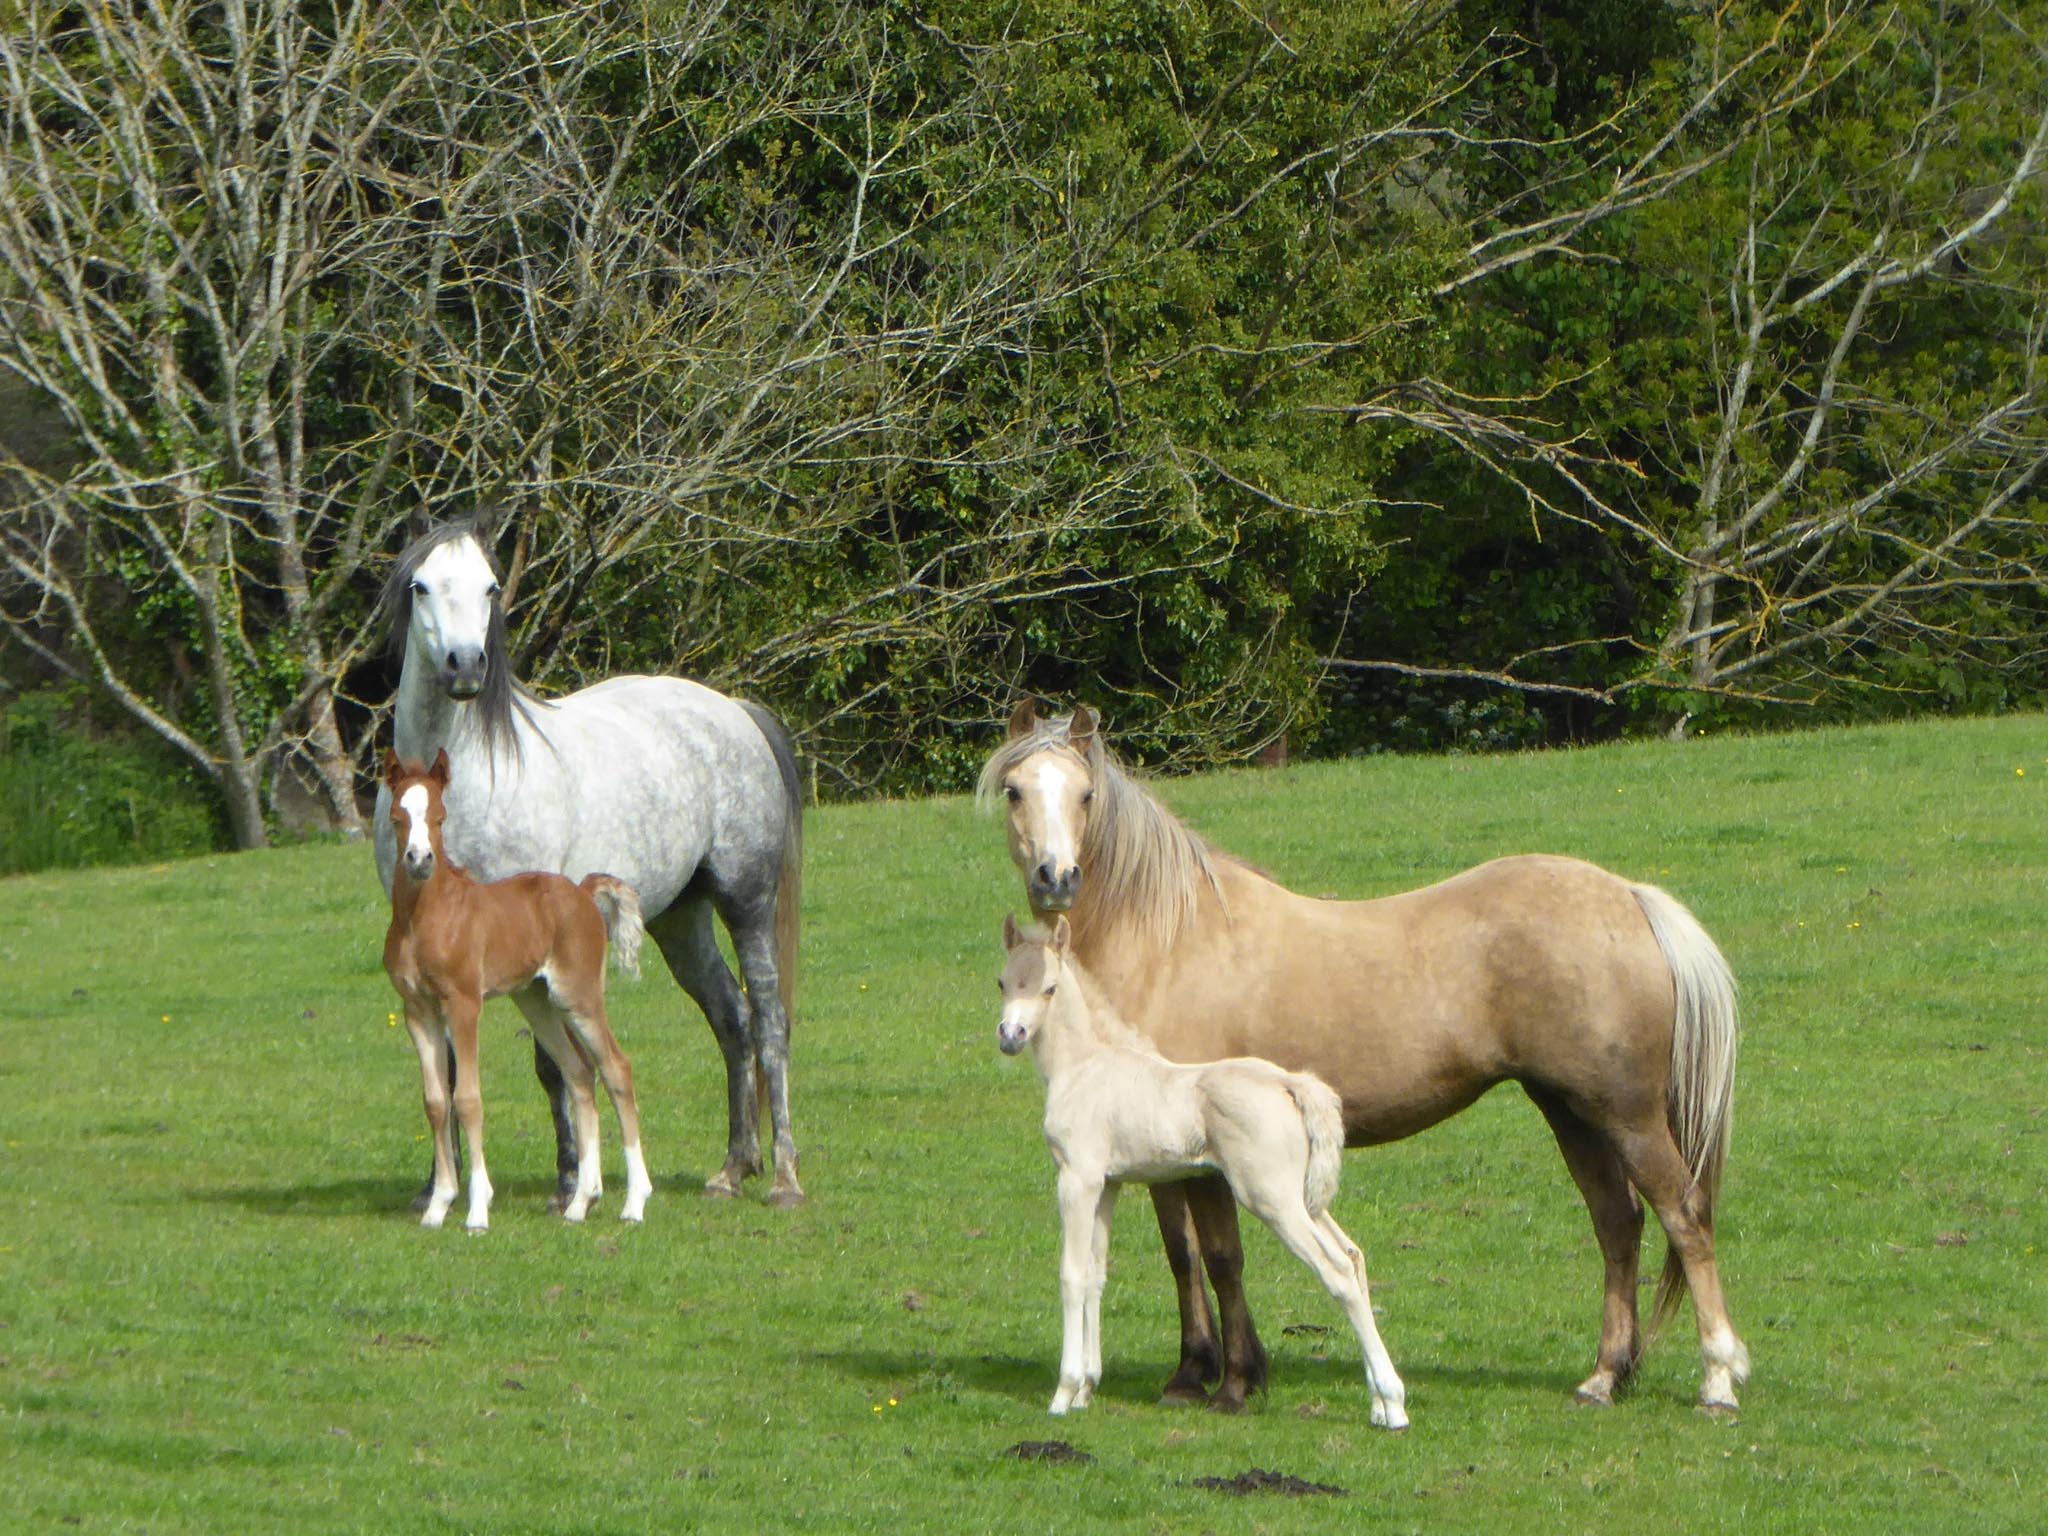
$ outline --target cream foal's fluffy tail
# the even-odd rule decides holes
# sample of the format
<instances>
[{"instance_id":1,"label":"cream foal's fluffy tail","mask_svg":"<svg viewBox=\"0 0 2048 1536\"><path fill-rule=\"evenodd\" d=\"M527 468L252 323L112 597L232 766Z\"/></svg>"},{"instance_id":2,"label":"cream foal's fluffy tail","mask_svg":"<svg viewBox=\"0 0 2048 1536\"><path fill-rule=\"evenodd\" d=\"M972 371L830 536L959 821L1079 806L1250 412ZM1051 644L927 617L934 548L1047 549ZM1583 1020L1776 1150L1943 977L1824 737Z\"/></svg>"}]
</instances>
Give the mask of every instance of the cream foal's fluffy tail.
<instances>
[{"instance_id":1,"label":"cream foal's fluffy tail","mask_svg":"<svg viewBox=\"0 0 2048 1536\"><path fill-rule=\"evenodd\" d=\"M1314 1074L1290 1073L1285 1082L1299 1110L1308 1144L1308 1157L1304 1179L1304 1200L1310 1216L1319 1216L1329 1208L1339 1186L1344 1135L1341 1101L1335 1091Z\"/></svg>"},{"instance_id":2,"label":"cream foal's fluffy tail","mask_svg":"<svg viewBox=\"0 0 2048 1536\"><path fill-rule=\"evenodd\" d=\"M612 957L621 969L636 978L639 974L639 954L644 934L644 924L637 892L626 882L605 874L593 874L582 881L582 887L595 901L603 918L612 949Z\"/></svg>"}]
</instances>

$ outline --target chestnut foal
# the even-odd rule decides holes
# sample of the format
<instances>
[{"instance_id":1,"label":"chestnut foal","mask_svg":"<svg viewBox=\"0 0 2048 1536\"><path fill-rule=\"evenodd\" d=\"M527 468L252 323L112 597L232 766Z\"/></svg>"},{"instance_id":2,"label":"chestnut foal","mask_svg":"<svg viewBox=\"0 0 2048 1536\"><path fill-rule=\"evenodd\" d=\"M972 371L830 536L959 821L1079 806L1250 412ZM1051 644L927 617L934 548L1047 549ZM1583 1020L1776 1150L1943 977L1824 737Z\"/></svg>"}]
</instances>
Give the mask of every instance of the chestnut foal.
<instances>
[{"instance_id":1,"label":"chestnut foal","mask_svg":"<svg viewBox=\"0 0 2048 1536\"><path fill-rule=\"evenodd\" d=\"M442 834L449 763L444 749L428 769L402 763L388 751L384 767L399 854L384 959L420 1059L426 1113L434 1145L434 1178L423 1226L440 1227L458 1189L443 1041L454 1048L454 1103L467 1144L471 1172L467 1230L486 1231L493 1189L486 1170L478 1069L478 1017L485 999L518 993L538 1043L561 1069L573 1099L577 1158L576 1191L562 1213L568 1221L581 1221L601 1191L593 1065L616 1109L624 1142L628 1187L621 1219L639 1222L652 1187L642 1154L631 1068L608 1027L604 1007L604 964L609 933L622 968L636 975L643 928L638 898L632 887L609 875L591 874L579 884L553 873L521 873L489 884L473 880L445 857Z\"/></svg>"}]
</instances>

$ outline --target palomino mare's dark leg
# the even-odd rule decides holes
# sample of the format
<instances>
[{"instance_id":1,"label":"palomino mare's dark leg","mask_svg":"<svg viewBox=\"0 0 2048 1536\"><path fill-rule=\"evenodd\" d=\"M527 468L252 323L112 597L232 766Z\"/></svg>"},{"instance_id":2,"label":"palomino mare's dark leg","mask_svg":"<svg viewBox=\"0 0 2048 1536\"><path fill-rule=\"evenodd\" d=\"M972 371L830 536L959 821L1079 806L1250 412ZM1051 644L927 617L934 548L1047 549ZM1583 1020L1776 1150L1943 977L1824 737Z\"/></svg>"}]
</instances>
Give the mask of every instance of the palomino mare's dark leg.
<instances>
[{"instance_id":1,"label":"palomino mare's dark leg","mask_svg":"<svg viewBox=\"0 0 2048 1536\"><path fill-rule=\"evenodd\" d=\"M729 1139L725 1164L704 1186L708 1195L737 1196L742 1179L761 1170L754 1046L747 1001L717 945L710 897L694 887L646 926L676 980L704 1012L724 1057L728 1083Z\"/></svg>"},{"instance_id":2,"label":"palomino mare's dark leg","mask_svg":"<svg viewBox=\"0 0 2048 1536\"><path fill-rule=\"evenodd\" d=\"M1242 1289L1243 1256L1235 1200L1226 1179L1214 1174L1184 1182L1184 1188L1197 1232L1202 1258L1215 1293L1221 1327L1222 1379L1209 1405L1222 1413L1242 1411L1249 1393L1265 1389L1268 1377L1268 1358L1257 1335Z\"/></svg>"},{"instance_id":3,"label":"palomino mare's dark leg","mask_svg":"<svg viewBox=\"0 0 2048 1536\"><path fill-rule=\"evenodd\" d=\"M1607 1407L1631 1382L1642 1350L1636 1291L1644 1213L1614 1146L1606 1136L1570 1109L1555 1092L1532 1084L1523 1084L1530 1097L1545 1116L1591 1216L1604 1264L1604 1289L1601 1332L1595 1371L1576 1389L1579 1401Z\"/></svg>"},{"instance_id":4,"label":"palomino mare's dark leg","mask_svg":"<svg viewBox=\"0 0 2048 1536\"><path fill-rule=\"evenodd\" d=\"M577 1164L573 1123L570 1116L568 1089L560 1071L536 1039L534 1046L535 1073L548 1097L555 1131L557 1156L557 1184L549 1203L549 1210L563 1210L575 1193ZM427 1180L412 1201L412 1209L425 1210L434 1187L431 1165ZM453 1045L445 1047L450 1089L455 1081L455 1058ZM462 1147L458 1137L456 1147L456 1163L458 1180L462 1174Z\"/></svg>"},{"instance_id":5,"label":"palomino mare's dark leg","mask_svg":"<svg viewBox=\"0 0 2048 1536\"><path fill-rule=\"evenodd\" d=\"M1154 1184L1150 1190L1166 1255L1175 1280L1181 1323L1181 1357L1176 1371L1161 1390L1162 1401L1198 1404L1207 1400L1206 1383L1220 1376L1221 1358L1217 1330L1201 1275L1201 1251L1183 1182Z\"/></svg>"}]
</instances>

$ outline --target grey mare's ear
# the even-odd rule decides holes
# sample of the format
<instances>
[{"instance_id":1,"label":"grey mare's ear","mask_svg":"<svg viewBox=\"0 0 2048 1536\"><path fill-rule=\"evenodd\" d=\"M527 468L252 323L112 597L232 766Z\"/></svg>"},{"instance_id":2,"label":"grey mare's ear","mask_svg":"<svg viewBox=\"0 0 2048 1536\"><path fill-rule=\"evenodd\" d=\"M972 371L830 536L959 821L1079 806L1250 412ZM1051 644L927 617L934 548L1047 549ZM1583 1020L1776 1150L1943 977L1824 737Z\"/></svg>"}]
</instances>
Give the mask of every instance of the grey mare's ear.
<instances>
[{"instance_id":1,"label":"grey mare's ear","mask_svg":"<svg viewBox=\"0 0 2048 1536\"><path fill-rule=\"evenodd\" d=\"M488 552L506 521L507 508L505 503L494 498L478 504L472 516L472 521L479 543Z\"/></svg>"},{"instance_id":2,"label":"grey mare's ear","mask_svg":"<svg viewBox=\"0 0 2048 1536\"><path fill-rule=\"evenodd\" d=\"M1014 707L1008 721L1008 739L1015 740L1032 733L1037 727L1039 717L1037 703L1033 697L1026 695L1020 699Z\"/></svg>"},{"instance_id":3,"label":"grey mare's ear","mask_svg":"<svg viewBox=\"0 0 2048 1536\"><path fill-rule=\"evenodd\" d=\"M1014 915L1006 912L1003 930L1003 939L1006 952L1013 950L1019 945L1019 934Z\"/></svg>"},{"instance_id":4,"label":"grey mare's ear","mask_svg":"<svg viewBox=\"0 0 2048 1536\"><path fill-rule=\"evenodd\" d=\"M1066 915L1062 913L1056 917L1052 930L1049 947L1055 954L1064 956L1069 948L1071 937L1071 925Z\"/></svg>"},{"instance_id":5,"label":"grey mare's ear","mask_svg":"<svg viewBox=\"0 0 2048 1536\"><path fill-rule=\"evenodd\" d=\"M1084 705L1076 708L1071 719L1068 732L1069 745L1085 758L1089 755L1090 747L1095 735L1098 721L1094 712Z\"/></svg>"}]
</instances>

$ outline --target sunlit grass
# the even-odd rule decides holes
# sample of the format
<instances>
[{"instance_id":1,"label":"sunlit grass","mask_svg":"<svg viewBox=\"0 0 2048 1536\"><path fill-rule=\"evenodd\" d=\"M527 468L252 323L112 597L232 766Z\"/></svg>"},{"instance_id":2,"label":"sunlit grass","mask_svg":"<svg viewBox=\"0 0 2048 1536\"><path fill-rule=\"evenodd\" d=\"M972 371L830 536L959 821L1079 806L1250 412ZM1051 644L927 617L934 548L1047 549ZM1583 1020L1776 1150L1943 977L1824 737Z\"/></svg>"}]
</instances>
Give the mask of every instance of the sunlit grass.
<instances>
[{"instance_id":1,"label":"sunlit grass","mask_svg":"<svg viewBox=\"0 0 2048 1536\"><path fill-rule=\"evenodd\" d=\"M607 1121L609 1202L580 1230L543 1214L552 1149L510 1005L486 1012L484 1073L498 1202L488 1236L421 1232L404 1207L426 1165L416 1072L378 962L385 913L365 851L325 847L1 882L0 1509L24 1528L175 1531L1102 1530L1589 1529L1677 1519L1688 1530L2033 1529L2044 1497L2035 1442L2048 1372L2048 1035L2048 724L2037 717L1505 758L1373 760L1169 783L1163 793L1198 829L1304 890L1363 895L1405 888L1510 850L1574 852L1674 890L1720 940L1744 985L1747 1026L1722 1244L1723 1275L1757 1367L1735 1424L1700 1417L1689 1316L1651 1351L1635 1397L1604 1414L1570 1405L1595 1341L1599 1267L1589 1227L1537 1116L1511 1087L1425 1137L1348 1158L1338 1216L1368 1249L1384 1334L1409 1387L1410 1433L1372 1431L1360 1366L1338 1310L1261 1229L1247 1231L1250 1294L1275 1365L1270 1396L1236 1421L1153 1404L1176 1347L1170 1291L1145 1202L1124 1203L1103 1313L1107 1381L1087 1415L1047 1419L1057 1355L1056 1225L1034 1076L992 1048L999 921L1017 895L996 828L960 799L828 809L812 816L795 1084L808 1207L792 1215L695 1194L723 1148L723 1078L708 1030L664 979L614 985L614 1017L638 1076L657 1191L644 1230L618 1226L616 1129ZM1258 1466L1349 1489L1346 1500L1228 1499L1191 1482ZM1095 1460L1061 1467L1004 1457L1012 1443L1060 1436Z\"/></svg>"}]
</instances>

